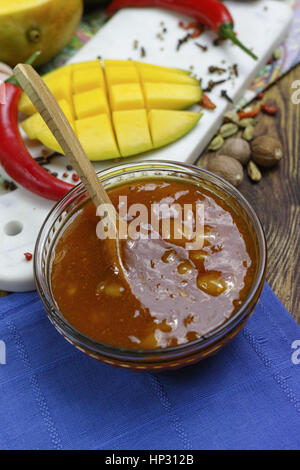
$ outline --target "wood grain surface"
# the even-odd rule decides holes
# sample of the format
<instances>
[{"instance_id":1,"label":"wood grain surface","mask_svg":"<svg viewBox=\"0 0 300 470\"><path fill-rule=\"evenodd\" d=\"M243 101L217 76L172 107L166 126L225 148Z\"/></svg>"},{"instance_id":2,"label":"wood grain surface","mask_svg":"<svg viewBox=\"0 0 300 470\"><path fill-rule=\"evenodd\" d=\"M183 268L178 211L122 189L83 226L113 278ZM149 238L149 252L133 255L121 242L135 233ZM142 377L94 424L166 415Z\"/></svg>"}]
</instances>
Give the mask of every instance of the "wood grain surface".
<instances>
[{"instance_id":1,"label":"wood grain surface","mask_svg":"<svg viewBox=\"0 0 300 470\"><path fill-rule=\"evenodd\" d=\"M266 233L268 245L268 260L267 281L287 309L300 325L300 235L300 124L300 106L292 103L291 96L294 91L291 86L294 80L300 79L300 64L265 93L263 102L276 104L279 108L277 115L273 117L261 113L258 117L255 129L255 136L266 134L280 138L285 152L284 158L277 167L263 172L263 179L258 183L252 183L245 174L244 180L239 189L255 208L261 220ZM0 297L6 294L0 291Z\"/></svg>"}]
</instances>

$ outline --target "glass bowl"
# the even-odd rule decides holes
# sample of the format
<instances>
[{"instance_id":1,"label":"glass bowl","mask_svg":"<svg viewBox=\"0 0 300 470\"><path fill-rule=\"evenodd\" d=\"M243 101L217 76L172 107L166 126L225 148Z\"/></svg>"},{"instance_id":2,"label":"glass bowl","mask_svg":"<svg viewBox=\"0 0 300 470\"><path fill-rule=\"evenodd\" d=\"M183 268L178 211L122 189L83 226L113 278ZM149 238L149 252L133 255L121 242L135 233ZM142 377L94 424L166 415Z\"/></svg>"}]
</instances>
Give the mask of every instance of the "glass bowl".
<instances>
[{"instance_id":1,"label":"glass bowl","mask_svg":"<svg viewBox=\"0 0 300 470\"><path fill-rule=\"evenodd\" d=\"M150 370L157 371L176 368L192 364L217 352L241 330L253 311L258 301L264 283L267 257L265 236L260 222L254 210L238 190L224 180L207 171L194 166L165 161L150 161L144 162L122 164L97 173L106 189L134 180L142 178L171 178L193 183L207 188L211 191L224 198L233 210L243 217L249 229L255 249L256 265L252 287L240 308L223 324L208 334L196 340L173 347L153 350L132 350L116 347L93 340L74 328L64 317L58 308L51 289L51 265L56 243L67 224L71 223L77 212L89 199L83 185L79 184L54 206L44 222L37 240L34 257L34 270L37 289L50 320L58 331L70 342L83 352L96 359L112 365L138 370Z\"/></svg>"}]
</instances>

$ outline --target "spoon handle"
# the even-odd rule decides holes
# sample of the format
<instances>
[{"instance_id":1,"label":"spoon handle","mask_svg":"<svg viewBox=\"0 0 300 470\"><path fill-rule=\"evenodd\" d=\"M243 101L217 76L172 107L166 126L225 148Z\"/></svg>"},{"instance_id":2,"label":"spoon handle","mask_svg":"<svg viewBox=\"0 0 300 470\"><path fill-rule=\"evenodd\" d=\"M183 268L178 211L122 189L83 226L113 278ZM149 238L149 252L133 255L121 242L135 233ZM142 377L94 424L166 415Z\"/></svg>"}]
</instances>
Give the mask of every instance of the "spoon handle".
<instances>
[{"instance_id":1,"label":"spoon handle","mask_svg":"<svg viewBox=\"0 0 300 470\"><path fill-rule=\"evenodd\" d=\"M25 92L31 100L34 105L55 137L76 171L97 208L101 204L110 204L112 213L108 215L117 219L117 214L91 163L87 157L81 145L68 121L54 97L44 82L31 65L25 64L18 64L14 69L15 76Z\"/></svg>"}]
</instances>

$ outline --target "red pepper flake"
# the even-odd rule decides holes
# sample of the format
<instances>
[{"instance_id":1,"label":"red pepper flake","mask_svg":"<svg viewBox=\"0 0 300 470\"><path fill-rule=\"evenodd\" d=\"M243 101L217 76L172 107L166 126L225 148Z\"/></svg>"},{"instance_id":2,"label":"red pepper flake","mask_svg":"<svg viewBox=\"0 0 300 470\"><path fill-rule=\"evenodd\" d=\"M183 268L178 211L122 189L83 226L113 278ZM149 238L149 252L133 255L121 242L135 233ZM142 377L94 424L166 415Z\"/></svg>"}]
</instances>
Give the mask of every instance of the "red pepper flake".
<instances>
[{"instance_id":1,"label":"red pepper flake","mask_svg":"<svg viewBox=\"0 0 300 470\"><path fill-rule=\"evenodd\" d=\"M251 118L257 116L260 112L261 108L259 107L247 112L242 111L238 112L239 119Z\"/></svg>"},{"instance_id":2,"label":"red pepper flake","mask_svg":"<svg viewBox=\"0 0 300 470\"><path fill-rule=\"evenodd\" d=\"M206 109L210 109L211 110L216 108L216 106L205 93L204 94L203 92L201 101L199 103L202 107Z\"/></svg>"},{"instance_id":3,"label":"red pepper flake","mask_svg":"<svg viewBox=\"0 0 300 470\"><path fill-rule=\"evenodd\" d=\"M201 29L197 27L198 28L195 28L191 34L191 38L195 38L199 37L202 33L203 32L203 28L201 28Z\"/></svg>"},{"instance_id":4,"label":"red pepper flake","mask_svg":"<svg viewBox=\"0 0 300 470\"><path fill-rule=\"evenodd\" d=\"M28 252L25 252L24 255L26 259L26 261L31 261L32 259L32 254Z\"/></svg>"},{"instance_id":5,"label":"red pepper flake","mask_svg":"<svg viewBox=\"0 0 300 470\"><path fill-rule=\"evenodd\" d=\"M190 36L192 38L196 38L200 36L202 34L203 30L203 25L197 22L190 22L186 24L182 21L179 21L178 26L179 24L179 27L185 30L193 29L193 31Z\"/></svg>"},{"instance_id":6,"label":"red pepper flake","mask_svg":"<svg viewBox=\"0 0 300 470\"><path fill-rule=\"evenodd\" d=\"M73 173L72 176L72 180L75 182L79 181L79 176L75 173Z\"/></svg>"},{"instance_id":7,"label":"red pepper flake","mask_svg":"<svg viewBox=\"0 0 300 470\"><path fill-rule=\"evenodd\" d=\"M67 171L66 173L65 171L62 175L65 179L68 175Z\"/></svg>"},{"instance_id":8,"label":"red pepper flake","mask_svg":"<svg viewBox=\"0 0 300 470\"><path fill-rule=\"evenodd\" d=\"M257 99L260 100L264 97L264 93L263 92L259 92L256 96Z\"/></svg>"},{"instance_id":9,"label":"red pepper flake","mask_svg":"<svg viewBox=\"0 0 300 470\"><path fill-rule=\"evenodd\" d=\"M261 110L265 113L269 115L274 115L276 114L278 110L278 106L270 104L265 104L261 106Z\"/></svg>"}]
</instances>

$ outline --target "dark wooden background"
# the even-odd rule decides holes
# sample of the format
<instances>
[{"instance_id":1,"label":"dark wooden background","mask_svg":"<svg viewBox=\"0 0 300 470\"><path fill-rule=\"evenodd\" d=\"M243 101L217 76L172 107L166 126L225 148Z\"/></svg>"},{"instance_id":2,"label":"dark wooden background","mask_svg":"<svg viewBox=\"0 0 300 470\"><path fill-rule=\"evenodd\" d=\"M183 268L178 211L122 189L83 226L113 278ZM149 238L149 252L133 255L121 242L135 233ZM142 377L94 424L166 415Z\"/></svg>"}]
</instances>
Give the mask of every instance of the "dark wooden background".
<instances>
[{"instance_id":1,"label":"dark wooden background","mask_svg":"<svg viewBox=\"0 0 300 470\"><path fill-rule=\"evenodd\" d=\"M293 90L291 86L293 81L300 78L300 64L265 93L263 102L273 102L279 106L279 110L276 116L272 117L262 114L258 115L255 136L266 134L279 138L282 142L285 154L278 167L264 172L262 180L258 183L251 183L247 176L239 188L256 210L262 222L267 236L269 255L267 275L267 281L288 310L300 324L300 239L299 235L300 225L300 187L299 183L300 175L300 105L293 104L291 98ZM7 294L0 291L0 297Z\"/></svg>"},{"instance_id":2,"label":"dark wooden background","mask_svg":"<svg viewBox=\"0 0 300 470\"><path fill-rule=\"evenodd\" d=\"M261 103L274 103L280 108L275 117L261 113L257 118L257 123L255 127L255 136L268 135L279 138L284 148L284 157L277 167L264 171L262 180L258 183L252 183L246 175L239 189L253 206L260 218L266 234L268 245L268 258L267 281L287 309L300 325L300 183L300 105L293 104L291 98L292 94L295 90L291 87L293 81L300 78L300 64L267 91Z\"/></svg>"}]
</instances>

